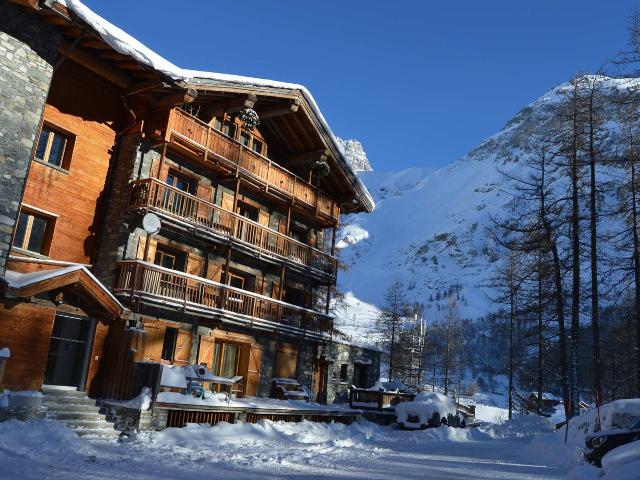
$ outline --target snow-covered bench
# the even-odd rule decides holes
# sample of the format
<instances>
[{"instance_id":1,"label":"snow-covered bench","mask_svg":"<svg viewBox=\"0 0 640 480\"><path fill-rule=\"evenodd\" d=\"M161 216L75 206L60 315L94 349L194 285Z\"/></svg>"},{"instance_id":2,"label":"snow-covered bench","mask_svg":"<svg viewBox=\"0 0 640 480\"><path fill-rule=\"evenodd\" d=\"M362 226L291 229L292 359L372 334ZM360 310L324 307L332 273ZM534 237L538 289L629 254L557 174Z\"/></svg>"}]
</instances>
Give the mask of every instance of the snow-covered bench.
<instances>
[{"instance_id":1,"label":"snow-covered bench","mask_svg":"<svg viewBox=\"0 0 640 480\"><path fill-rule=\"evenodd\" d=\"M293 379L281 378L277 377L272 379L272 390L271 394L272 398L287 400L304 400L309 402L311 394L308 388L300 384L297 380Z\"/></svg>"}]
</instances>

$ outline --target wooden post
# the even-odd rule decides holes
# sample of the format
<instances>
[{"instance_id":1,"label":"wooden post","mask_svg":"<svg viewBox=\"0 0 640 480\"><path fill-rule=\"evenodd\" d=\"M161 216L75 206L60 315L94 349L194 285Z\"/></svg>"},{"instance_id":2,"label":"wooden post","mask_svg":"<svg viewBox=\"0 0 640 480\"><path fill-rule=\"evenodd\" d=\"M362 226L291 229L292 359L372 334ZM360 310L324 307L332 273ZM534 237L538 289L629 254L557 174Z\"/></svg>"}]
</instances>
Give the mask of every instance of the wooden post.
<instances>
[{"instance_id":1,"label":"wooden post","mask_svg":"<svg viewBox=\"0 0 640 480\"><path fill-rule=\"evenodd\" d=\"M229 283L229 272L231 256L231 247L227 247L227 253L225 267L225 274L224 283L228 285Z\"/></svg>"},{"instance_id":2,"label":"wooden post","mask_svg":"<svg viewBox=\"0 0 640 480\"><path fill-rule=\"evenodd\" d=\"M145 245L143 257L143 261L147 262L148 260L148 255L149 251L150 241L151 234L147 232L145 241Z\"/></svg>"},{"instance_id":3,"label":"wooden post","mask_svg":"<svg viewBox=\"0 0 640 480\"><path fill-rule=\"evenodd\" d=\"M292 205L290 203L288 206L287 215L286 234L288 236L290 236L291 214L292 209Z\"/></svg>"},{"instance_id":4,"label":"wooden post","mask_svg":"<svg viewBox=\"0 0 640 480\"><path fill-rule=\"evenodd\" d=\"M329 283L327 286L326 304L325 308L325 312L328 316L330 308L331 290L331 286Z\"/></svg>"},{"instance_id":5,"label":"wooden post","mask_svg":"<svg viewBox=\"0 0 640 480\"><path fill-rule=\"evenodd\" d=\"M338 226L336 222L336 224L332 230L332 235L331 254L333 256L335 256L336 241L337 233L337 228Z\"/></svg>"},{"instance_id":6,"label":"wooden post","mask_svg":"<svg viewBox=\"0 0 640 480\"><path fill-rule=\"evenodd\" d=\"M165 157L166 157L167 147L167 143L168 142L164 141L158 166L158 171L157 169L156 177L158 180L162 180L160 177Z\"/></svg>"},{"instance_id":7,"label":"wooden post","mask_svg":"<svg viewBox=\"0 0 640 480\"><path fill-rule=\"evenodd\" d=\"M283 263L281 267L280 278L280 279L279 300L282 301L283 300L284 292L284 283L285 275L286 265Z\"/></svg>"},{"instance_id":8,"label":"wooden post","mask_svg":"<svg viewBox=\"0 0 640 480\"><path fill-rule=\"evenodd\" d=\"M237 177L236 180L236 186L234 194L233 213L236 213L238 199L241 181L239 177Z\"/></svg>"}]
</instances>

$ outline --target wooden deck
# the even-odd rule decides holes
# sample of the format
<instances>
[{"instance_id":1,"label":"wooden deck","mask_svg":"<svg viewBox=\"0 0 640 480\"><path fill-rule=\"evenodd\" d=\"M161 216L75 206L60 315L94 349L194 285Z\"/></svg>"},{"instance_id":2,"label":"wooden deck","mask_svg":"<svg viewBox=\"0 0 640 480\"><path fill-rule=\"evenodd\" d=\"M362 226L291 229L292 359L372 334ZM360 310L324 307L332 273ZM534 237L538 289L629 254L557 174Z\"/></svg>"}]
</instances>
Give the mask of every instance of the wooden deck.
<instances>
[{"instance_id":1,"label":"wooden deck","mask_svg":"<svg viewBox=\"0 0 640 480\"><path fill-rule=\"evenodd\" d=\"M185 426L189 423L207 423L211 425L215 425L220 422L237 423L241 422L256 423L261 420L295 422L308 421L329 423L334 422L350 424L362 415L362 411L356 410L348 410L340 408L332 409L324 407L315 408L311 406L305 409L293 408L263 408L235 406L195 406L182 404L162 403L158 402L153 406L154 414L166 415L166 426L180 428Z\"/></svg>"},{"instance_id":2,"label":"wooden deck","mask_svg":"<svg viewBox=\"0 0 640 480\"><path fill-rule=\"evenodd\" d=\"M166 218L187 223L199 233L204 233L215 238L229 239L251 248L257 253L283 260L294 266L303 267L323 276L336 277L338 261L335 257L235 213L230 212L212 203L171 186L156 179L150 178L132 182L129 204L129 209L141 209L153 211Z\"/></svg>"},{"instance_id":3,"label":"wooden deck","mask_svg":"<svg viewBox=\"0 0 640 480\"><path fill-rule=\"evenodd\" d=\"M161 306L176 307L195 314L216 316L224 321L272 331L285 331L290 333L323 339L330 339L333 327L333 317L314 311L199 277L176 271L138 260L118 261L113 290L115 294L125 298L151 302Z\"/></svg>"},{"instance_id":4,"label":"wooden deck","mask_svg":"<svg viewBox=\"0 0 640 480\"><path fill-rule=\"evenodd\" d=\"M183 145L201 154L206 161L213 161L221 164L229 170L243 176L260 185L267 191L272 191L279 194L295 203L315 211L316 216L326 218L337 224L340 212L338 204L317 187L297 176L272 160L257 153L193 116L177 108L170 110L166 127L165 140Z\"/></svg>"}]
</instances>

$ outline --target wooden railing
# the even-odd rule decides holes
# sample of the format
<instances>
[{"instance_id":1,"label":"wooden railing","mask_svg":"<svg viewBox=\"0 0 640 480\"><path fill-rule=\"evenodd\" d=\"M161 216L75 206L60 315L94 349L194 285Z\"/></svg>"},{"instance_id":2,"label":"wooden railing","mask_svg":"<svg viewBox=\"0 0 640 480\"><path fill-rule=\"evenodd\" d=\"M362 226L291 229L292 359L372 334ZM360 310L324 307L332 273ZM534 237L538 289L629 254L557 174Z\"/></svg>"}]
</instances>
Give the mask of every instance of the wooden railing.
<instances>
[{"instance_id":1,"label":"wooden railing","mask_svg":"<svg viewBox=\"0 0 640 480\"><path fill-rule=\"evenodd\" d=\"M218 161L233 169L237 169L243 173L257 179L268 188L275 189L287 195L295 201L315 209L317 213L335 220L339 217L339 210L336 202L322 192L316 187L287 170L280 165L244 146L239 142L229 137L193 116L177 108L170 111L166 135L168 141L173 136L187 141L204 152L206 158L210 155L215 156Z\"/></svg>"},{"instance_id":2,"label":"wooden railing","mask_svg":"<svg viewBox=\"0 0 640 480\"><path fill-rule=\"evenodd\" d=\"M415 394L410 393L390 392L379 390L360 389L353 387L350 390L349 404L351 408L364 409L375 409L381 411L385 409L393 408L399 403L411 401L415 398Z\"/></svg>"},{"instance_id":3,"label":"wooden railing","mask_svg":"<svg viewBox=\"0 0 640 480\"><path fill-rule=\"evenodd\" d=\"M194 196L157 180L150 178L133 182L130 195L129 208L146 208L158 211L218 235L229 236L263 251L289 261L300 264L330 275L335 276L337 271L337 258L237 214L228 211L212 203Z\"/></svg>"},{"instance_id":4,"label":"wooden railing","mask_svg":"<svg viewBox=\"0 0 640 480\"><path fill-rule=\"evenodd\" d=\"M252 323L257 319L261 325L270 325L296 332L310 332L327 336L332 332L333 320L330 316L308 309L195 276L165 268L139 260L126 260L117 263L117 267L113 290L117 294L129 294L133 297L148 297L169 305L182 307L187 310L203 313L229 313L233 316Z\"/></svg>"}]
</instances>

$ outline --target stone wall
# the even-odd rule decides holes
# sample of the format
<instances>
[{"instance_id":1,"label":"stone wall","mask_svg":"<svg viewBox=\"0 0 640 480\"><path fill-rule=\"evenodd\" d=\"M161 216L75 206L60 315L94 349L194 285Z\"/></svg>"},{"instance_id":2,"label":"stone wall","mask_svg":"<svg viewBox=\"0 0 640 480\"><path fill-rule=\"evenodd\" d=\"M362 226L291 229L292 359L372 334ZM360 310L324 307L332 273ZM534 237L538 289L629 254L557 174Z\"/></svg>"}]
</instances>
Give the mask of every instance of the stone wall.
<instances>
[{"instance_id":1,"label":"stone wall","mask_svg":"<svg viewBox=\"0 0 640 480\"><path fill-rule=\"evenodd\" d=\"M347 403L349 400L349 387L353 384L355 364L359 364L366 367L366 377L363 383L368 387L373 386L380 376L381 353L378 351L352 345L334 342L328 348L329 356L333 361L329 366L327 388L327 403ZM341 369L343 364L347 366L347 381L341 381Z\"/></svg>"},{"instance_id":2,"label":"stone wall","mask_svg":"<svg viewBox=\"0 0 640 480\"><path fill-rule=\"evenodd\" d=\"M35 14L26 12L17 6L3 1L0 5L1 30L0 35L0 277L4 273L31 157L35 138L39 128L53 72L53 67L60 44L61 35L53 26L46 24Z\"/></svg>"}]
</instances>

